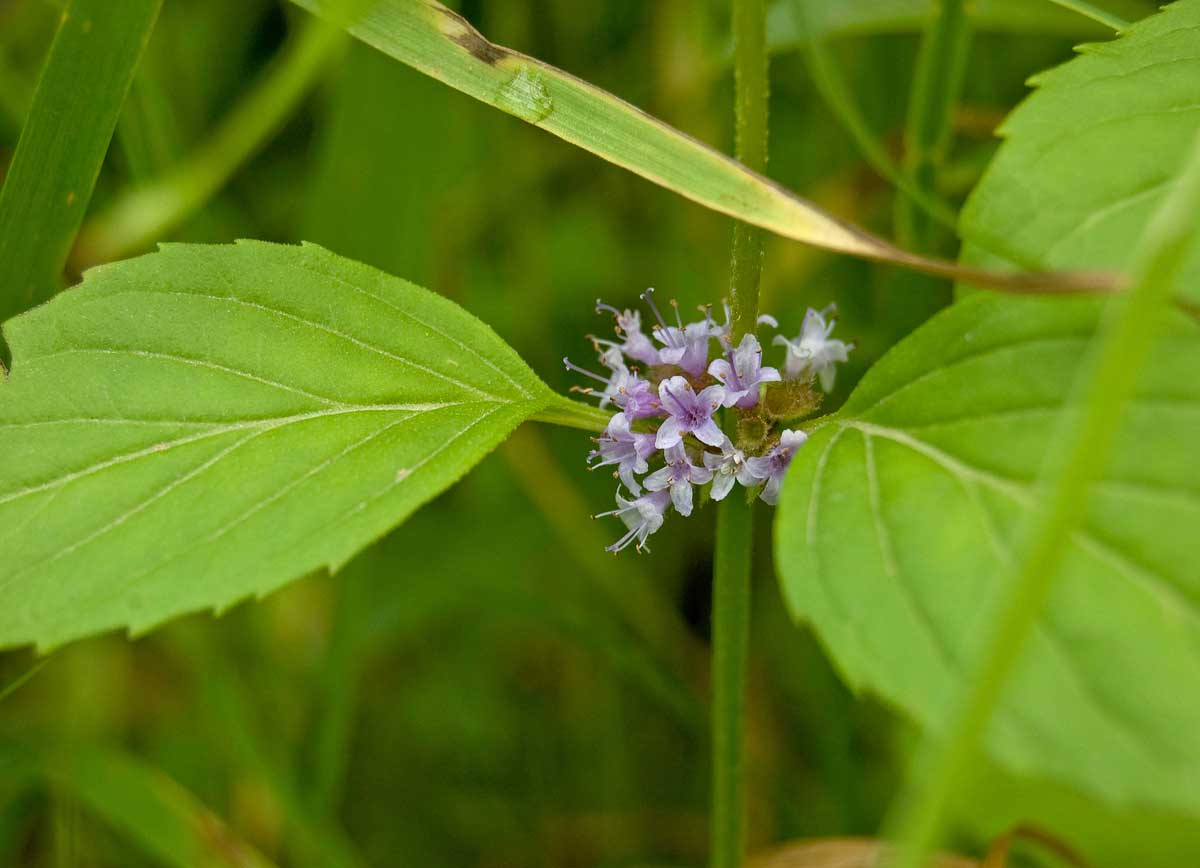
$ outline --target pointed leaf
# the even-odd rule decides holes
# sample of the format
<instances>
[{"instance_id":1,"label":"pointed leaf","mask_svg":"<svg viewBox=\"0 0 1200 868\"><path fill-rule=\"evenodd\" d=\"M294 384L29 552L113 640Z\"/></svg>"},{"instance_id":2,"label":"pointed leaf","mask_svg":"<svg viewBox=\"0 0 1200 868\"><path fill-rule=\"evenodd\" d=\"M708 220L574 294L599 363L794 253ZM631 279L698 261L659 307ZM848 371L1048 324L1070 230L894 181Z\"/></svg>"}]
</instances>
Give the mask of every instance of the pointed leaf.
<instances>
[{"instance_id":1,"label":"pointed leaf","mask_svg":"<svg viewBox=\"0 0 1200 868\"><path fill-rule=\"evenodd\" d=\"M5 325L14 356L12 374L0 386L0 426L6 448L0 470L0 647L33 642L44 648L93 632L121 627L140 632L179 613L227 606L250 595L261 595L311 570L337 566L459 478L519 423L551 404L564 405L490 329L451 302L415 286L311 245L296 247L247 242L226 246L170 245L160 252L90 271L80 287Z\"/></svg>"},{"instance_id":2,"label":"pointed leaf","mask_svg":"<svg viewBox=\"0 0 1200 868\"><path fill-rule=\"evenodd\" d=\"M949 308L889 353L862 382L839 414L817 425L788 475L777 520L776 543L783 589L793 615L814 625L850 684L880 694L935 731L943 724L948 687L964 677L978 651L983 620L1007 571L1017 529L1042 495L1035 482L1101 308L1092 301L1006 299L978 296ZM1178 312L1143 381L1105 478L1095 487L1084 529L1074 537L1067 562L990 728L986 749L1008 770L1047 777L1118 804L1141 804L1200 817L1200 694L1189 688L1200 676L1200 537L1200 467L1192 454L1200 436L1200 328Z\"/></svg>"},{"instance_id":3,"label":"pointed leaf","mask_svg":"<svg viewBox=\"0 0 1200 868\"><path fill-rule=\"evenodd\" d=\"M1013 250L1050 268L1126 268L1143 226L1165 197L1200 130L1200 64L1195 35L1200 25L1200 0L1182 0L1139 22L1116 41L1080 46L1081 56L1032 79L1037 89L1007 119L999 130L1005 141L961 213L962 236L1003 236ZM1200 245L1196 245L1178 280L1180 294L1192 303L1200 303ZM979 263L994 261L968 244L963 260Z\"/></svg>"}]
</instances>

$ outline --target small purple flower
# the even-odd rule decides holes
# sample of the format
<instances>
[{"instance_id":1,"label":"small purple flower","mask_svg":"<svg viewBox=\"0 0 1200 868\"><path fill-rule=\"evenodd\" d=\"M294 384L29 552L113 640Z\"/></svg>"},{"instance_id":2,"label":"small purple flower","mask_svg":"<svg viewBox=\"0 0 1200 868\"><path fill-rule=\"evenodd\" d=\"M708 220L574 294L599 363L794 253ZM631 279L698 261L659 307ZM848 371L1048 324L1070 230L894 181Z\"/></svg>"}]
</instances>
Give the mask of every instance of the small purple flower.
<instances>
[{"instance_id":1,"label":"small purple flower","mask_svg":"<svg viewBox=\"0 0 1200 868\"><path fill-rule=\"evenodd\" d=\"M684 435L691 434L704 443L713 446L721 446L727 438L712 417L714 412L722 405L725 389L718 385L708 386L697 395L688 381L683 376L675 376L660 382L659 397L662 408L670 415L659 427L656 438L656 447L666 449L680 443Z\"/></svg>"},{"instance_id":2,"label":"small purple flower","mask_svg":"<svg viewBox=\"0 0 1200 868\"><path fill-rule=\"evenodd\" d=\"M614 315L616 322L616 331L625 339L619 344L611 344L620 348L627 356L648 366L654 366L660 364L659 352L648 337L641 330L641 320L639 312L628 309L622 311L597 299L596 311L607 310Z\"/></svg>"},{"instance_id":3,"label":"small purple flower","mask_svg":"<svg viewBox=\"0 0 1200 868\"><path fill-rule=\"evenodd\" d=\"M736 350L726 350L726 357L714 360L708 367L708 373L718 380L725 388L724 407L736 406L742 409L751 409L757 404L760 383L780 381L781 377L778 369L762 366L762 350L754 334L746 333Z\"/></svg>"},{"instance_id":4,"label":"small purple flower","mask_svg":"<svg viewBox=\"0 0 1200 868\"><path fill-rule=\"evenodd\" d=\"M589 453L588 459L592 469L615 464L621 481L635 497L642 493L634 474L646 473L648 469L647 459L656 451L654 433L632 432L630 422L624 413L618 413L611 419L604 435L597 440L597 449Z\"/></svg>"},{"instance_id":5,"label":"small purple flower","mask_svg":"<svg viewBox=\"0 0 1200 868\"><path fill-rule=\"evenodd\" d=\"M750 472L744 452L734 447L732 443L726 442L722 447L722 454L704 452L703 459L704 466L713 472L713 482L710 494L714 501L720 501L729 493L735 482L740 482L745 488L752 488L760 481Z\"/></svg>"},{"instance_id":6,"label":"small purple flower","mask_svg":"<svg viewBox=\"0 0 1200 868\"><path fill-rule=\"evenodd\" d=\"M693 504L692 486L709 482L713 476L712 471L704 467L698 467L692 463L682 442L665 450L666 465L645 478L645 486L650 491L655 492L669 489L671 500L678 512L685 517L691 515Z\"/></svg>"},{"instance_id":7,"label":"small purple flower","mask_svg":"<svg viewBox=\"0 0 1200 868\"><path fill-rule=\"evenodd\" d=\"M610 385L612 401L621 408L628 419L633 420L661 415L662 408L659 397L649 382L632 373L616 376Z\"/></svg>"},{"instance_id":8,"label":"small purple flower","mask_svg":"<svg viewBox=\"0 0 1200 868\"><path fill-rule=\"evenodd\" d=\"M692 376L697 376L704 372L708 362L709 342L721 328L709 319L683 325L676 307L677 326L668 326L653 301L651 289L641 295L659 322L652 331L653 337L665 346L657 353L663 364L676 365Z\"/></svg>"},{"instance_id":9,"label":"small purple flower","mask_svg":"<svg viewBox=\"0 0 1200 868\"><path fill-rule=\"evenodd\" d=\"M785 429L781 434L780 442L764 456L747 459L746 464L749 471L757 480L767 482L761 494L761 499L772 506L777 503L780 486L797 448L807 440L807 434L801 431L793 431Z\"/></svg>"},{"instance_id":10,"label":"small purple flower","mask_svg":"<svg viewBox=\"0 0 1200 868\"><path fill-rule=\"evenodd\" d=\"M619 348L611 347L600 354L600 361L613 372L607 378L574 364L567 357L563 360L566 368L604 384L600 397L599 407L604 408L611 403L616 405L632 420L661 414L661 406L651 384L626 367ZM597 393L595 387L576 389L590 396Z\"/></svg>"},{"instance_id":11,"label":"small purple flower","mask_svg":"<svg viewBox=\"0 0 1200 868\"><path fill-rule=\"evenodd\" d=\"M618 491L616 498L618 509L598 514L596 518L613 515L620 517L627 527L627 533L605 549L614 553L619 552L636 540L637 551L648 550L645 540L662 526L665 513L671 506L671 496L665 491L656 491L641 496L631 501L624 499Z\"/></svg>"},{"instance_id":12,"label":"small purple flower","mask_svg":"<svg viewBox=\"0 0 1200 868\"><path fill-rule=\"evenodd\" d=\"M831 305L821 312L809 308L803 321L800 335L795 340L790 340L779 334L772 343L787 347L785 366L785 377L789 380L811 376L819 376L822 389L828 393L833 389L836 374L835 363L847 361L849 352L853 347L840 340L829 338L836 322L828 318L835 308Z\"/></svg>"}]
</instances>

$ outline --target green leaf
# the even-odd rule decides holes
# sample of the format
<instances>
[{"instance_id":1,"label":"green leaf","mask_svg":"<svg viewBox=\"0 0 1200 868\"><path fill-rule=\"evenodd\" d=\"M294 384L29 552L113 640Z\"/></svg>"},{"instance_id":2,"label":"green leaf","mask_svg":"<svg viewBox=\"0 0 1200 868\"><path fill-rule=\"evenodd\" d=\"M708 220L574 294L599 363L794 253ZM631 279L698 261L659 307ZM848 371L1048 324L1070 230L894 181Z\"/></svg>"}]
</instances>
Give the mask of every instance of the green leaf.
<instances>
[{"instance_id":1,"label":"green leaf","mask_svg":"<svg viewBox=\"0 0 1200 868\"><path fill-rule=\"evenodd\" d=\"M1194 36L1200 25L1200 0L1182 0L1137 23L1115 42L1081 46L1082 56L1032 79L1037 88L1001 126L1004 143L962 211L961 233L969 241L973 235L1002 236L1015 251L1050 268L1088 267L1126 269L1137 237L1175 179L1200 128L1200 62ZM1187 300L1200 302L1200 247L1196 245L1177 282ZM996 262L968 244L963 259L972 262Z\"/></svg>"},{"instance_id":2,"label":"green leaf","mask_svg":"<svg viewBox=\"0 0 1200 868\"><path fill-rule=\"evenodd\" d=\"M117 8L108 0L72 0L65 8L0 197L0 321L47 298L61 286L64 265L88 203L134 72L154 25L162 0L131 0Z\"/></svg>"},{"instance_id":3,"label":"green leaf","mask_svg":"<svg viewBox=\"0 0 1200 868\"><path fill-rule=\"evenodd\" d=\"M588 424L569 417L573 403L553 395L485 324L433 293L311 245L296 247L246 242L228 246L171 245L154 254L91 270L80 287L5 325L15 358L11 376L0 387L0 421L6 456L0 468L0 647L35 642L44 649L84 635L123 626L138 633L182 612L228 606L249 595L261 595L311 570L337 567L461 476L518 424L542 411L570 424Z\"/></svg>"},{"instance_id":4,"label":"green leaf","mask_svg":"<svg viewBox=\"0 0 1200 868\"><path fill-rule=\"evenodd\" d=\"M376 0L362 17L346 28L355 37L378 50L454 88L711 209L787 237L827 249L940 275L968 279L981 285L1012 288L1111 290L1116 283L1113 275L1086 274L1066 275L996 273L983 270L967 276L960 265L907 252L857 227L842 222L774 182L600 88L534 58L489 41L460 16L434 0ZM333 0L293 0L297 5L330 19Z\"/></svg>"},{"instance_id":5,"label":"green leaf","mask_svg":"<svg viewBox=\"0 0 1200 868\"><path fill-rule=\"evenodd\" d=\"M933 0L857 0L850 2L835 0L798 0L803 5L804 19L798 17L795 7L797 0L774 0L768 18L768 38L770 51L779 52L799 49L807 38L823 39L846 36L864 36L907 31L921 32L931 18L935 7ZM1049 0L977 0L968 11L973 26L978 30L1028 34L1050 34L1071 37L1101 37L1109 35L1111 31L1077 14L1053 5ZM1152 12L1155 5L1132 0L1105 3L1108 9L1133 19Z\"/></svg>"},{"instance_id":6,"label":"green leaf","mask_svg":"<svg viewBox=\"0 0 1200 868\"><path fill-rule=\"evenodd\" d=\"M794 617L813 623L849 684L882 696L936 731L945 723L945 697L979 651L980 613L988 611L1009 568L1017 531L1044 495L1035 481L1101 309L1095 301L1002 299L979 296L955 305L896 347L869 373L839 413L817 424L789 474L777 520L776 545L784 593ZM1013 772L1040 775L1115 803L1140 804L1200 817L1200 695L1188 688L1200 675L1200 536L1200 468L1191 452L1200 438L1200 334L1194 322L1176 312L1118 438L1117 456L1093 492L1083 530L1074 536L1063 572L988 732L987 751Z\"/></svg>"}]
</instances>

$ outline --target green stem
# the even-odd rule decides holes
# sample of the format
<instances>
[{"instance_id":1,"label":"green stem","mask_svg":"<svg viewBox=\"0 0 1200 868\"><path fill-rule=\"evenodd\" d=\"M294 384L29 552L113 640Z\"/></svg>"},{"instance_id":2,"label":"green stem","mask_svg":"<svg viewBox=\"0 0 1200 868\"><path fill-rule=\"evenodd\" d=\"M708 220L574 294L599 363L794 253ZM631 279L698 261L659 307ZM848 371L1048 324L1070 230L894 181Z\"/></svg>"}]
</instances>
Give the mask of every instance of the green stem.
<instances>
[{"instance_id":1,"label":"green stem","mask_svg":"<svg viewBox=\"0 0 1200 868\"><path fill-rule=\"evenodd\" d=\"M164 235L208 201L286 120L315 82L320 71L343 43L339 29L314 19L306 23L301 34L293 39L257 84L218 127L210 139L179 166L154 183L131 189L83 228L75 258L80 266L113 260L143 248Z\"/></svg>"},{"instance_id":2,"label":"green stem","mask_svg":"<svg viewBox=\"0 0 1200 868\"><path fill-rule=\"evenodd\" d=\"M764 172L767 164L768 72L766 41L766 0L733 0L733 14L735 87L736 157L742 164L759 173ZM733 311L733 338L736 343L746 331L753 330L756 321L763 252L762 229L738 222L734 226L731 266L731 299Z\"/></svg>"},{"instance_id":3,"label":"green stem","mask_svg":"<svg viewBox=\"0 0 1200 868\"><path fill-rule=\"evenodd\" d=\"M1095 345L1096 351L1078 393L1081 402L1046 466L1054 469L1046 479L1046 499L1004 595L979 664L952 709L944 740L931 743L897 815L899 850L891 868L919 868L938 839L945 810L967 770L1026 639L1042 611L1072 535L1084 517L1089 488L1108 462L1120 423L1157 334L1165 320L1173 288L1200 219L1200 138L1171 192L1152 219L1135 257L1133 289L1113 301Z\"/></svg>"},{"instance_id":4,"label":"green stem","mask_svg":"<svg viewBox=\"0 0 1200 868\"><path fill-rule=\"evenodd\" d=\"M1118 33L1128 29L1130 23L1113 14L1100 9L1084 0L1048 0L1051 2L1111 28Z\"/></svg>"},{"instance_id":5,"label":"green stem","mask_svg":"<svg viewBox=\"0 0 1200 868\"><path fill-rule=\"evenodd\" d=\"M904 171L922 194L932 197L938 169L943 161L951 139L953 109L961 93L970 38L970 27L963 0L942 0L922 39L910 98L905 130ZM910 199L897 200L897 232L902 244L910 246L928 240L930 226L916 212Z\"/></svg>"},{"instance_id":6,"label":"green stem","mask_svg":"<svg viewBox=\"0 0 1200 868\"><path fill-rule=\"evenodd\" d=\"M746 672L749 645L750 579L752 562L753 508L744 499L735 496L724 499L718 507L712 602L712 761L713 773L710 830L710 868L740 868L745 850L744 723ZM736 157L753 171L764 172L767 163L768 63L766 44L766 8L764 0L733 0L733 29L735 44L735 79ZM742 223L734 224L730 282L733 341L755 328L763 256L762 231Z\"/></svg>"},{"instance_id":7,"label":"green stem","mask_svg":"<svg viewBox=\"0 0 1200 868\"><path fill-rule=\"evenodd\" d=\"M933 219L951 231L956 231L957 215L952 207L932 193L922 189L898 166L875 136L864 118L826 44L806 31L806 37L801 45L801 54L813 83L818 93L852 139L864 159L874 171L894 186ZM804 4L799 0L794 5L802 11Z\"/></svg>"},{"instance_id":8,"label":"green stem","mask_svg":"<svg viewBox=\"0 0 1200 868\"><path fill-rule=\"evenodd\" d=\"M834 56L816 28L810 26L805 0L793 0L794 14L804 29L799 47L809 75L819 95L850 137L865 161L877 174L890 183L931 219L951 233L961 233L956 210L932 189L923 189L889 154L867 122ZM1029 271L1042 271L1042 264L1016 250L1007 239L995 236L975 226L963 238L982 249Z\"/></svg>"},{"instance_id":9,"label":"green stem","mask_svg":"<svg viewBox=\"0 0 1200 868\"><path fill-rule=\"evenodd\" d=\"M745 684L749 642L750 588L750 571L752 556L753 507L741 497L731 496L719 503L712 603L712 635L713 653L712 676L712 749L713 775L710 868L740 868L745 849L744 742Z\"/></svg>"}]
</instances>

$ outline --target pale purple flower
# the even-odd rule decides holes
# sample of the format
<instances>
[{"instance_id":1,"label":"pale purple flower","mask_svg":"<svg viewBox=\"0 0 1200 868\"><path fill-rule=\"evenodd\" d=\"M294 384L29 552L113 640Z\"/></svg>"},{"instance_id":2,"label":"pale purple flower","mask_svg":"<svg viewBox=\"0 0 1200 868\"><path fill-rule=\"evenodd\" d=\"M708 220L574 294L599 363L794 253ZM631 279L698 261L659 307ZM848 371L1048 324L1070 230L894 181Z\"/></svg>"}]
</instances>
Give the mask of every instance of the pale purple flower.
<instances>
[{"instance_id":1,"label":"pale purple flower","mask_svg":"<svg viewBox=\"0 0 1200 868\"><path fill-rule=\"evenodd\" d=\"M749 409L757 405L760 383L780 381L781 377L778 369L762 366L762 350L754 334L746 333L736 350L726 350L726 357L714 360L708 367L708 372L724 386L725 394L723 405L727 407L736 406L743 409Z\"/></svg>"},{"instance_id":2,"label":"pale purple flower","mask_svg":"<svg viewBox=\"0 0 1200 868\"><path fill-rule=\"evenodd\" d=\"M775 337L773 344L786 346L785 379L794 380L801 377L818 376L823 390L829 392L833 389L836 373L835 364L847 361L849 351L853 347L840 340L829 338L836 322L827 318L833 311L832 305L820 312L809 307L803 322L800 335L795 340L789 340L780 334Z\"/></svg>"},{"instance_id":3,"label":"pale purple flower","mask_svg":"<svg viewBox=\"0 0 1200 868\"><path fill-rule=\"evenodd\" d=\"M656 451L654 433L632 432L629 420L624 413L618 413L610 420L604 435L597 440L597 449L589 453L588 459L592 469L616 464L619 479L634 496L641 495L641 487L634 476L648 471L647 459Z\"/></svg>"},{"instance_id":4,"label":"pale purple flower","mask_svg":"<svg viewBox=\"0 0 1200 868\"><path fill-rule=\"evenodd\" d=\"M750 472L744 452L734 447L732 443L726 442L722 447L721 454L705 452L703 456L703 463L713 474L711 497L714 501L720 501L729 493L735 482L740 482L745 488L750 488L758 484L759 480Z\"/></svg>"},{"instance_id":5,"label":"pale purple flower","mask_svg":"<svg viewBox=\"0 0 1200 868\"><path fill-rule=\"evenodd\" d=\"M683 324L676 307L677 326L668 326L653 301L651 289L641 295L659 322L652 331L653 337L665 346L657 352L662 363L676 365L692 376L697 376L704 372L708 362L709 342L721 329L710 320Z\"/></svg>"},{"instance_id":6,"label":"pale purple flower","mask_svg":"<svg viewBox=\"0 0 1200 868\"><path fill-rule=\"evenodd\" d=\"M604 310L611 312L616 319L616 330L624 339L620 344L611 344L620 348L627 356L648 366L654 366L660 364L659 352L654 346L649 337L642 332L640 313L631 309L619 310L598 300L596 306L597 312Z\"/></svg>"},{"instance_id":7,"label":"pale purple flower","mask_svg":"<svg viewBox=\"0 0 1200 868\"><path fill-rule=\"evenodd\" d=\"M797 449L808 439L807 434L801 431L793 431L785 429L781 434L780 442L764 456L749 458L746 462L748 470L757 480L767 482L761 494L761 499L772 506L777 503L779 491L784 476Z\"/></svg>"},{"instance_id":8,"label":"pale purple flower","mask_svg":"<svg viewBox=\"0 0 1200 868\"><path fill-rule=\"evenodd\" d=\"M617 509L598 514L597 517L616 515L622 519L628 530L622 537L605 549L615 553L620 551L636 540L637 551L648 550L646 539L663 525L665 512L671 507L671 497L665 490L652 492L641 496L631 501L623 498L618 490L616 497Z\"/></svg>"},{"instance_id":9,"label":"pale purple flower","mask_svg":"<svg viewBox=\"0 0 1200 868\"><path fill-rule=\"evenodd\" d=\"M616 405L631 419L644 418L662 413L659 399L650 383L627 367L619 349L609 348L600 353L600 361L613 372L607 378L573 363L566 357L563 361L567 369L583 375L602 383L604 387L600 394L599 407L604 408L611 403ZM595 387L576 389L588 395L596 394Z\"/></svg>"},{"instance_id":10,"label":"pale purple flower","mask_svg":"<svg viewBox=\"0 0 1200 868\"><path fill-rule=\"evenodd\" d=\"M722 404L724 397L724 388L718 385L708 386L697 395L688 381L683 376L675 376L660 382L659 397L662 408L669 416L659 427L656 438L656 447L666 449L681 442L683 436L690 433L702 442L712 446L720 446L727 439L712 415Z\"/></svg>"},{"instance_id":11,"label":"pale purple flower","mask_svg":"<svg viewBox=\"0 0 1200 868\"><path fill-rule=\"evenodd\" d=\"M699 467L693 464L681 442L665 450L666 466L647 476L644 482L647 489L652 492L666 490L670 491L671 500L678 512L685 517L691 515L693 504L692 486L707 483L713 478L712 471L705 467Z\"/></svg>"}]
</instances>

